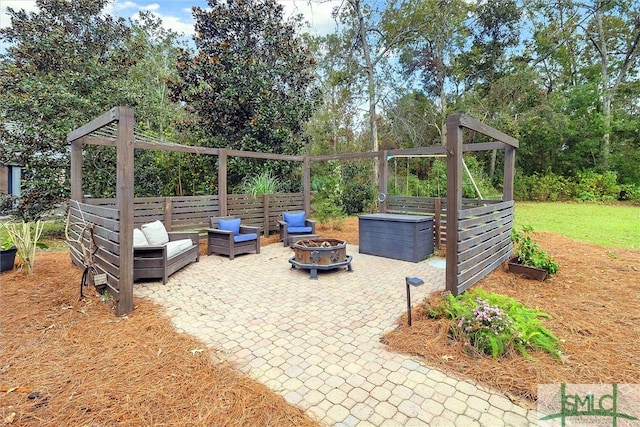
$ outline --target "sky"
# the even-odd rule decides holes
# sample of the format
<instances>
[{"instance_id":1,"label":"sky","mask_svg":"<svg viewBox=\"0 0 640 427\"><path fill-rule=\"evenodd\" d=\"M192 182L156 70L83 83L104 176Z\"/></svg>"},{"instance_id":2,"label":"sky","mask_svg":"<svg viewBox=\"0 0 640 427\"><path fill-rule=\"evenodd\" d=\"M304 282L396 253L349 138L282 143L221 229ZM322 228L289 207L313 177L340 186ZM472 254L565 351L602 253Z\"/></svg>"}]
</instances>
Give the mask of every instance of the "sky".
<instances>
[{"instance_id":1,"label":"sky","mask_svg":"<svg viewBox=\"0 0 640 427\"><path fill-rule=\"evenodd\" d=\"M146 1L114 0L106 11L112 15L127 18L135 18L140 11L150 11L161 18L165 26L176 32L188 35L193 34L194 22L191 12L191 6L197 6L203 8L208 8L207 0L157 0ZM318 35L324 35L334 31L335 23L331 16L332 8L342 2L335 0L316 2L311 3L307 0L278 0L285 8L285 16L287 17L294 13L302 13L311 26L308 32ZM0 0L0 27L10 26L10 19L6 12L7 7L29 11L37 11L36 0Z\"/></svg>"}]
</instances>

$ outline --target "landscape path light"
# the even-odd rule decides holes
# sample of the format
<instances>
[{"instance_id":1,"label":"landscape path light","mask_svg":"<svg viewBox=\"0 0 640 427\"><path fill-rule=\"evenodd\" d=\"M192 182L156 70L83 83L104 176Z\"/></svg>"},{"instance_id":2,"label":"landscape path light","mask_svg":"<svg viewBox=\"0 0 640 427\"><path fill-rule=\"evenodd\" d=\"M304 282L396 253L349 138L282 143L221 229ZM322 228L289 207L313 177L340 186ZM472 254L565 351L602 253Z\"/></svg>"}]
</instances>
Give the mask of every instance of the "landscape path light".
<instances>
[{"instance_id":1,"label":"landscape path light","mask_svg":"<svg viewBox=\"0 0 640 427\"><path fill-rule=\"evenodd\" d=\"M412 326L411 311L411 303L410 290L410 286L416 287L425 283L422 279L416 277L412 277L406 276L406 288L407 300L408 322L408 326Z\"/></svg>"}]
</instances>

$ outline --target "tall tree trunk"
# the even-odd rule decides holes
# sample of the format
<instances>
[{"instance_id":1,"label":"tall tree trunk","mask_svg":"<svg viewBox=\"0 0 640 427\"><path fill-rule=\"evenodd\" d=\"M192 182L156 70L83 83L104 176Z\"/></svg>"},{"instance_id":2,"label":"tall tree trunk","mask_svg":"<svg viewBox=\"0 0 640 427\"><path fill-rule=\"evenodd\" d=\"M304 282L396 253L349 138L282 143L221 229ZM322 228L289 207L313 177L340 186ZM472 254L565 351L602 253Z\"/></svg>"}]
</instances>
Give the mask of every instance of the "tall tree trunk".
<instances>
[{"instance_id":1,"label":"tall tree trunk","mask_svg":"<svg viewBox=\"0 0 640 427\"><path fill-rule=\"evenodd\" d=\"M606 41L606 37L603 26L603 15L601 10L602 2L598 0L596 10L596 20L598 32L599 49L601 61L602 85L603 122L603 132L601 150L601 164L602 170L608 170L609 163L610 147L611 113L612 92L614 88L610 87L608 67L609 67L608 58L608 51Z\"/></svg>"},{"instance_id":2,"label":"tall tree trunk","mask_svg":"<svg viewBox=\"0 0 640 427\"><path fill-rule=\"evenodd\" d=\"M372 60L368 43L366 37L366 26L364 17L362 13L361 4L360 0L349 0L350 4L357 15L358 21L358 33L363 52L365 63L365 70L367 74L369 105L369 121L371 149L374 153L378 151L378 140L376 114L376 93L374 69L375 65ZM372 184L376 185L378 181L378 163L377 156L373 158Z\"/></svg>"}]
</instances>

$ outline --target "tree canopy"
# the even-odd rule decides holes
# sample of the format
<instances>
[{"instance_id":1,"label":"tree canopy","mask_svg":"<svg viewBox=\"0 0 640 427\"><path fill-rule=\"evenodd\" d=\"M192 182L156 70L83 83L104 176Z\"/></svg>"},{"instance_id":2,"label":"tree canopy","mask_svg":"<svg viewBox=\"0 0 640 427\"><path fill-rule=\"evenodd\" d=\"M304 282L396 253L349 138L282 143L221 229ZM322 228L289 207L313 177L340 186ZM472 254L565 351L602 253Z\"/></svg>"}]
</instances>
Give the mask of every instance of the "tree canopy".
<instances>
[{"instance_id":1,"label":"tree canopy","mask_svg":"<svg viewBox=\"0 0 640 427\"><path fill-rule=\"evenodd\" d=\"M294 21L285 22L283 6L273 0L232 0L228 2L209 0L210 9L192 8L196 23L194 40L196 48L195 55L184 49L177 59L178 80L170 82L172 100L182 102L190 117L183 126L199 136L201 145L282 154L299 154L305 143L304 128L319 101L319 89L315 82L315 60L295 30ZM248 174L257 173L258 168L252 168L252 162L236 160L230 164L230 180L232 185ZM282 177L291 171L291 164L270 165Z\"/></svg>"}]
</instances>

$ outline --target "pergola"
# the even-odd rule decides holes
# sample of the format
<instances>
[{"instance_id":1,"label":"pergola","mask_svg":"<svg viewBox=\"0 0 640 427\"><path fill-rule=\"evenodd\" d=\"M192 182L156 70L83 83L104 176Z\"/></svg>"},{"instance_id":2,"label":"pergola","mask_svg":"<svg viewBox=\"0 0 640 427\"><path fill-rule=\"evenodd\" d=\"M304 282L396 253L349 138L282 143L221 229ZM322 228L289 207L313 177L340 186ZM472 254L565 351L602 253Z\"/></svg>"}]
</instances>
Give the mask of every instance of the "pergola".
<instances>
[{"instance_id":1,"label":"pergola","mask_svg":"<svg viewBox=\"0 0 640 427\"><path fill-rule=\"evenodd\" d=\"M227 214L227 160L231 156L272 160L298 161L303 163L303 203L305 212L310 213L311 205L310 164L315 161L364 159L377 157L379 168L379 191L386 194L389 173L387 159L391 156L445 155L447 159L446 238L446 288L456 296L509 258L512 249L510 235L513 224L513 186L517 140L472 118L459 114L448 117L447 127L448 137L446 146L423 147L411 149L318 156L298 156L190 146L148 140L134 133L134 111L125 107L115 107L99 117L69 133L66 140L71 144L71 198L70 209L79 217L96 225L94 239L98 247L97 253L98 269L107 275L107 281L117 303L116 314L122 315L133 311L133 261L134 195L134 149L164 150L218 156L219 160L218 177L219 217ZM471 208L464 207L462 196L462 156L464 152L494 150L505 151L504 162L503 195L501 202L480 202ZM82 150L84 145L99 145L116 147L116 199L111 207L95 206L85 203L82 187ZM491 137L494 142L463 144L463 135L466 129ZM109 137L101 136L99 130L115 124L117 130ZM72 246L72 260L80 265L80 248ZM380 203L380 212L387 211L387 201Z\"/></svg>"}]
</instances>

